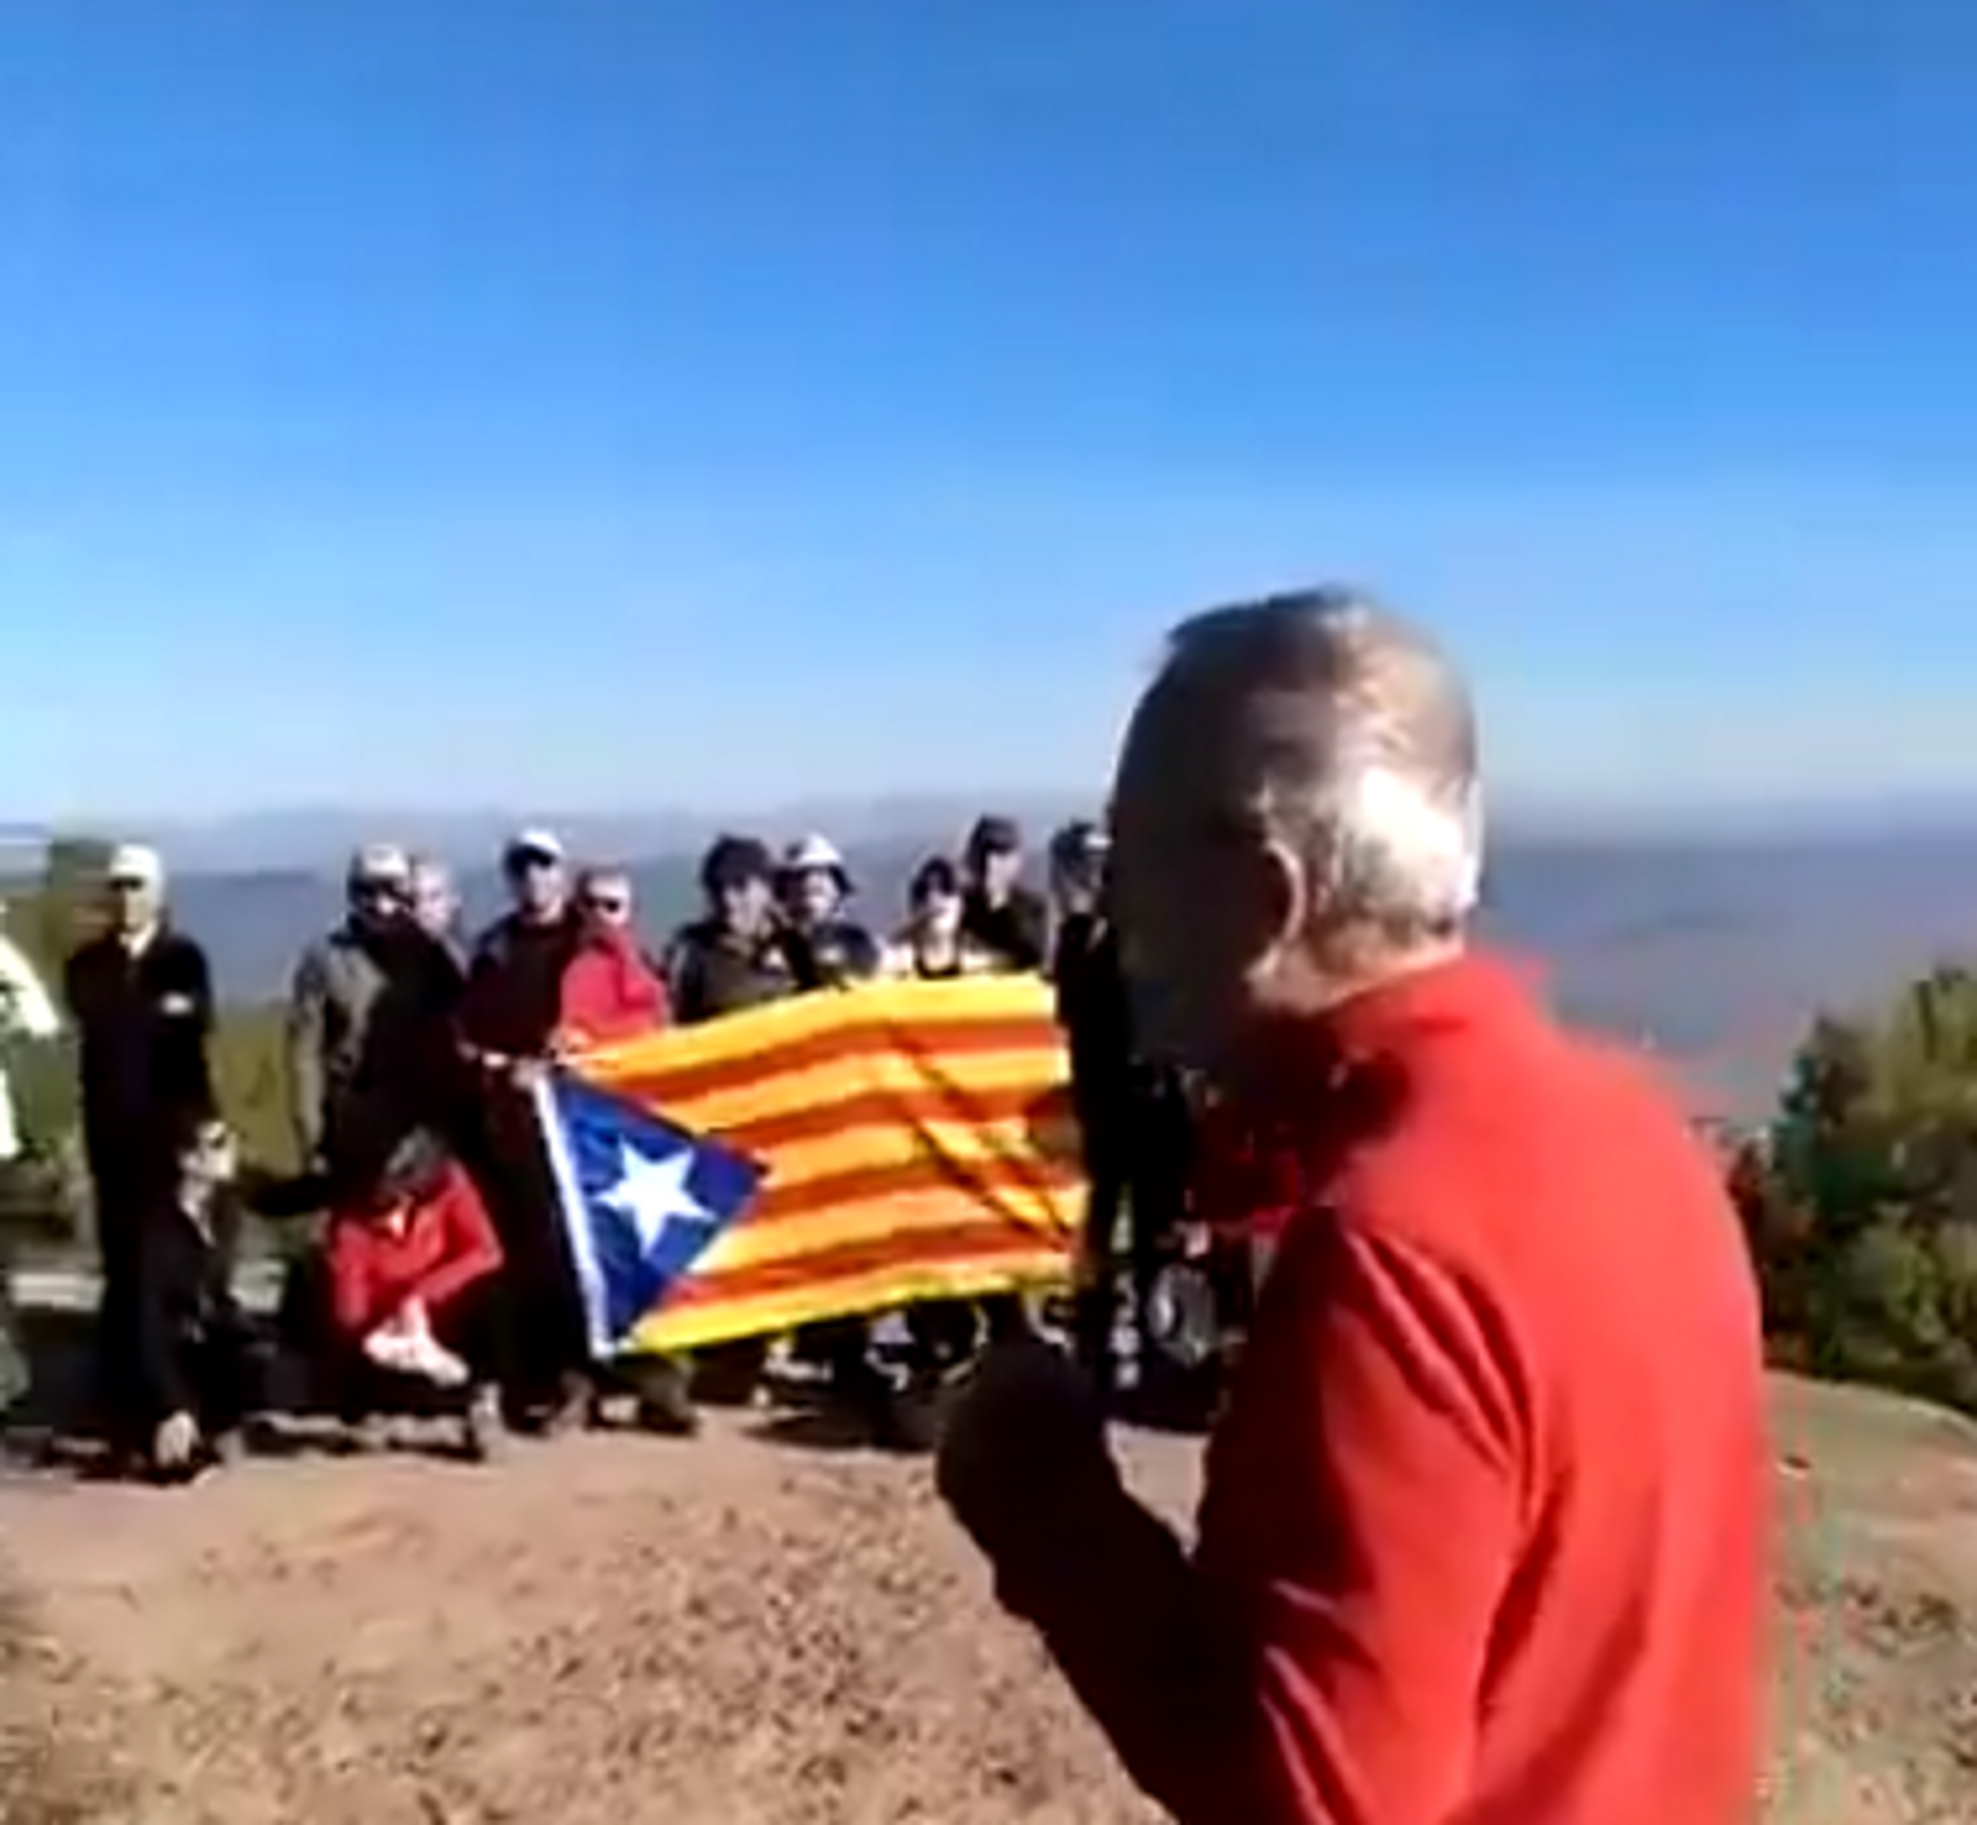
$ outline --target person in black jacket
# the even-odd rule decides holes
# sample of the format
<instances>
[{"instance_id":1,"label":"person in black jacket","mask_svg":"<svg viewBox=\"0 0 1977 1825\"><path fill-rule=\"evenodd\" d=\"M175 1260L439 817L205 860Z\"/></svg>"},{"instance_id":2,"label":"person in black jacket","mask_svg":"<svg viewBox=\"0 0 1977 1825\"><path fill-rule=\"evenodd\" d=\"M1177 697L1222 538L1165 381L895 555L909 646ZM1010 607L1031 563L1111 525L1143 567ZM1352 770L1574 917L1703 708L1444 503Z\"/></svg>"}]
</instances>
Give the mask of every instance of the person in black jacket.
<instances>
[{"instance_id":1,"label":"person in black jacket","mask_svg":"<svg viewBox=\"0 0 1977 1825\"><path fill-rule=\"evenodd\" d=\"M134 1301L137 1250L146 1214L171 1193L175 1180L175 1125L189 1111L210 1111L215 1105L207 1047L213 1025L214 997L208 961L198 943L172 929L164 912L164 870L154 850L128 844L113 851L105 874L105 930L68 958L64 994L77 1037L82 1130L92 1185L101 1277L98 1347L99 1394L109 1415L128 1410L139 1313Z\"/></svg>"},{"instance_id":2,"label":"person in black jacket","mask_svg":"<svg viewBox=\"0 0 1977 1825\"><path fill-rule=\"evenodd\" d=\"M169 1480L188 1476L225 1455L258 1404L258 1378L248 1328L231 1289L240 1229L240 1207L234 1195L236 1160L233 1138L223 1123L206 1111L188 1110L175 1119L174 1184L142 1217L135 1245L134 1324L128 1403L116 1416L111 1440L122 1458L142 1462L155 1477Z\"/></svg>"},{"instance_id":3,"label":"person in black jacket","mask_svg":"<svg viewBox=\"0 0 1977 1825\"><path fill-rule=\"evenodd\" d=\"M1021 882L1024 859L1021 829L1011 818L987 815L977 822L967 842L964 858L967 881L964 900L963 933L999 959L999 967L1012 974L1043 969L1048 951L1048 909L1043 899Z\"/></svg>"},{"instance_id":4,"label":"person in black jacket","mask_svg":"<svg viewBox=\"0 0 1977 1825\"><path fill-rule=\"evenodd\" d=\"M708 909L702 918L678 930L664 960L671 1016L678 1025L690 1025L825 986L823 973L809 945L782 914L775 897L777 870L767 847L757 839L725 834L712 844L703 859L699 878Z\"/></svg>"},{"instance_id":5,"label":"person in black jacket","mask_svg":"<svg viewBox=\"0 0 1977 1825\"><path fill-rule=\"evenodd\" d=\"M1052 968L1058 1017L1069 1050L1073 1105L1079 1127L1088 1187L1085 1239L1085 1282L1077 1304L1076 1343L1079 1355L1103 1387L1112 1380L1119 1221L1129 1220L1133 1320L1142 1337L1147 1301L1164 1254L1185 1221L1192 1119L1184 1088L1175 1070L1142 1055L1116 928L1109 914L1105 835L1090 823L1077 823L1060 832L1052 845L1053 890L1060 910Z\"/></svg>"}]
</instances>

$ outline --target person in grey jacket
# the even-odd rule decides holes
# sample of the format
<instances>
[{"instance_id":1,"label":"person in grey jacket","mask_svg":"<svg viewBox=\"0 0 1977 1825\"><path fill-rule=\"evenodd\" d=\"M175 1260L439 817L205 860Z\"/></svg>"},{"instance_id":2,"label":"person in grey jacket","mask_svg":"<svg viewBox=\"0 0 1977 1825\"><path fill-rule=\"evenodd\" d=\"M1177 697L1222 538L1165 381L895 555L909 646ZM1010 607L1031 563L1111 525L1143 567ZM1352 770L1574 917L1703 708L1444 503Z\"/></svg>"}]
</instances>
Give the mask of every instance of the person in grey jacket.
<instances>
[{"instance_id":1,"label":"person in grey jacket","mask_svg":"<svg viewBox=\"0 0 1977 1825\"><path fill-rule=\"evenodd\" d=\"M410 860L403 850L389 845L369 845L353 854L346 877L347 918L336 931L310 945L299 961L292 980L288 1022L292 1117L301 1161L306 1169L325 1166L336 1115L370 1062L375 1017L393 984L400 930L408 924L412 885Z\"/></svg>"}]
</instances>

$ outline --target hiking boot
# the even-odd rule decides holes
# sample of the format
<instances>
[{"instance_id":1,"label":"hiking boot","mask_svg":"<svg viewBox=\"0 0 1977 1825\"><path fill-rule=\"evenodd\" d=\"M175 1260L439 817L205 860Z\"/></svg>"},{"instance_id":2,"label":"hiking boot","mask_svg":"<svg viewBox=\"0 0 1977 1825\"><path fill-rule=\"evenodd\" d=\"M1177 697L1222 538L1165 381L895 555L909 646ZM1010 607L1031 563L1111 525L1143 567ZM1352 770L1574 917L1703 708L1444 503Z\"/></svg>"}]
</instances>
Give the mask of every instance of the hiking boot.
<instances>
[{"instance_id":1,"label":"hiking boot","mask_svg":"<svg viewBox=\"0 0 1977 1825\"><path fill-rule=\"evenodd\" d=\"M470 1463L487 1463L499 1455L504 1433L499 1397L492 1387L483 1387L474 1390L462 1419L462 1453Z\"/></svg>"},{"instance_id":2,"label":"hiking boot","mask_svg":"<svg viewBox=\"0 0 1977 1825\"><path fill-rule=\"evenodd\" d=\"M921 1373L911 1377L903 1388L891 1394L877 1414L876 1441L885 1450L920 1456L937 1450L958 1379L953 1375Z\"/></svg>"},{"instance_id":3,"label":"hiking boot","mask_svg":"<svg viewBox=\"0 0 1977 1825\"><path fill-rule=\"evenodd\" d=\"M545 1415L542 1430L546 1436L554 1437L586 1429L589 1424L595 1391L589 1377L571 1373L560 1378L555 1395Z\"/></svg>"},{"instance_id":4,"label":"hiking boot","mask_svg":"<svg viewBox=\"0 0 1977 1825\"><path fill-rule=\"evenodd\" d=\"M682 1388L668 1394L640 1397L634 1407L635 1424L642 1430L663 1436L694 1437L700 1429L700 1415Z\"/></svg>"},{"instance_id":5,"label":"hiking boot","mask_svg":"<svg viewBox=\"0 0 1977 1825\"><path fill-rule=\"evenodd\" d=\"M243 1430L237 1428L221 1431L211 1436L207 1442L205 1455L211 1468L221 1469L236 1467L246 1454L246 1442Z\"/></svg>"},{"instance_id":6,"label":"hiking boot","mask_svg":"<svg viewBox=\"0 0 1977 1825\"><path fill-rule=\"evenodd\" d=\"M688 1371L693 1399L704 1405L745 1408L753 1404L761 1384L768 1356L767 1340L751 1338L705 1347L694 1354Z\"/></svg>"},{"instance_id":7,"label":"hiking boot","mask_svg":"<svg viewBox=\"0 0 1977 1825\"><path fill-rule=\"evenodd\" d=\"M641 1429L666 1436L685 1437L696 1434L701 1424L686 1367L675 1359L656 1355L628 1363L623 1372L635 1395L635 1422Z\"/></svg>"},{"instance_id":8,"label":"hiking boot","mask_svg":"<svg viewBox=\"0 0 1977 1825\"><path fill-rule=\"evenodd\" d=\"M390 1427L387 1417L379 1412L343 1418L341 1426L341 1446L345 1454L355 1456L375 1455L385 1450L390 1444Z\"/></svg>"}]
</instances>

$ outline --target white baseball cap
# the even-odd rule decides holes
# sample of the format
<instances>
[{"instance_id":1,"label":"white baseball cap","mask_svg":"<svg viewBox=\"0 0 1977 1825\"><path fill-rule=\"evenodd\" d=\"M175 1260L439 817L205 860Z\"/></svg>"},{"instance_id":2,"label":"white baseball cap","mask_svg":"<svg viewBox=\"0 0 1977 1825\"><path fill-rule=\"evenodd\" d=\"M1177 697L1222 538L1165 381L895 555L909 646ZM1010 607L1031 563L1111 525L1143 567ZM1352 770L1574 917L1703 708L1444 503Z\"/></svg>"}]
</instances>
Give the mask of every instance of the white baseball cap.
<instances>
[{"instance_id":1,"label":"white baseball cap","mask_svg":"<svg viewBox=\"0 0 1977 1825\"><path fill-rule=\"evenodd\" d=\"M846 866L842 852L826 836L813 833L790 844L786 849L782 865L785 871L792 874L814 872L845 874Z\"/></svg>"},{"instance_id":2,"label":"white baseball cap","mask_svg":"<svg viewBox=\"0 0 1977 1825\"><path fill-rule=\"evenodd\" d=\"M105 880L113 884L123 884L154 889L161 886L165 875L162 860L156 849L140 844L119 844L111 850L105 868Z\"/></svg>"},{"instance_id":3,"label":"white baseball cap","mask_svg":"<svg viewBox=\"0 0 1977 1825\"><path fill-rule=\"evenodd\" d=\"M522 829L509 840L504 849L504 860L511 865L520 861L535 859L554 864L564 862L566 853L562 841L553 831L539 827Z\"/></svg>"},{"instance_id":4,"label":"white baseball cap","mask_svg":"<svg viewBox=\"0 0 1977 1825\"><path fill-rule=\"evenodd\" d=\"M402 885L410 879L410 862L405 850L396 844L373 843L360 846L350 857L346 877L350 887Z\"/></svg>"}]
</instances>

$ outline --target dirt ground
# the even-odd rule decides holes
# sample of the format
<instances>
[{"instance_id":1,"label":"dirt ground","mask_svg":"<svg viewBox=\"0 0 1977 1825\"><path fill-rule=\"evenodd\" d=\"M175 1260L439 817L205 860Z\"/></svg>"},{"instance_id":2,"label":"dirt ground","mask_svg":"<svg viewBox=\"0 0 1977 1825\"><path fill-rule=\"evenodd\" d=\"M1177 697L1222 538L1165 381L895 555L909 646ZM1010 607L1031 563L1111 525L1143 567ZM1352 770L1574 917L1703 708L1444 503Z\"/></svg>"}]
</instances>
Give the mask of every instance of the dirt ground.
<instances>
[{"instance_id":1,"label":"dirt ground","mask_svg":"<svg viewBox=\"0 0 1977 1825\"><path fill-rule=\"evenodd\" d=\"M23 1471L0 1482L0 1539L20 1589L13 1649L0 1653L0 1816L13 1825L257 1825L266 1820L361 1825L627 1825L644 1819L708 1825L1121 1824L1154 1816L1125 1787L1030 1638L995 1614L979 1567L932 1501L925 1464L760 1436L760 1422L735 1418L691 1444L593 1436L533 1447L486 1471L409 1456L257 1462L178 1494L77 1484ZM1792 1825L1968 1820L1977 1768L1977 1434L1934 1415L1863 1396L1780 1386L1780 1485L1788 1519L1774 1819ZM1141 1489L1177 1515L1191 1502L1197 1450L1184 1440L1134 1436L1124 1443Z\"/></svg>"}]
</instances>

